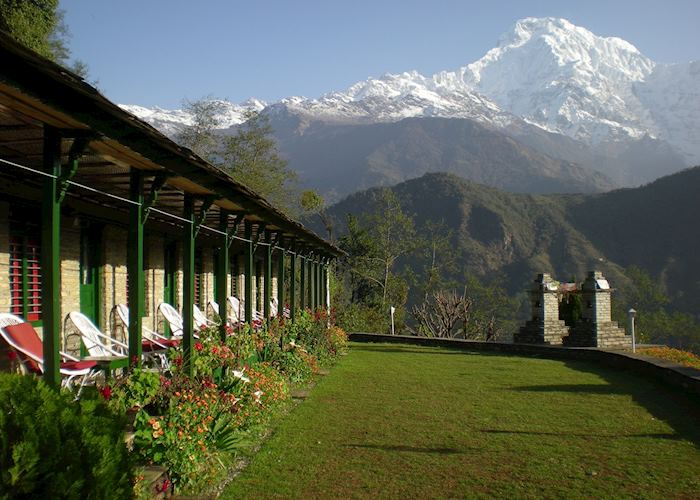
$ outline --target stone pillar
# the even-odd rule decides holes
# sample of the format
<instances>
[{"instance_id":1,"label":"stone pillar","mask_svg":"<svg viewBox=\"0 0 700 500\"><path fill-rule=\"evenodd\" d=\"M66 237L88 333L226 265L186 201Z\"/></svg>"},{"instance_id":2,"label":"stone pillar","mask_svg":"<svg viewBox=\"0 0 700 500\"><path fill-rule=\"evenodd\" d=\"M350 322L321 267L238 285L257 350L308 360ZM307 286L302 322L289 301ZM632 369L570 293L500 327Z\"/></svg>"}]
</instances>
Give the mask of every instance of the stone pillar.
<instances>
[{"instance_id":1,"label":"stone pillar","mask_svg":"<svg viewBox=\"0 0 700 500\"><path fill-rule=\"evenodd\" d=\"M626 335L624 330L615 322L611 321L611 298L612 290L607 280L600 271L590 271L581 287L582 311L581 319L572 330L570 335L563 343L568 346L611 348L631 348L631 336Z\"/></svg>"},{"instance_id":2,"label":"stone pillar","mask_svg":"<svg viewBox=\"0 0 700 500\"><path fill-rule=\"evenodd\" d=\"M564 337L569 334L569 327L565 325L564 321L559 320L559 283L551 278L548 273L540 273L536 278L530 291L531 313L531 318L514 336L514 342L519 343L542 344L561 345Z\"/></svg>"}]
</instances>

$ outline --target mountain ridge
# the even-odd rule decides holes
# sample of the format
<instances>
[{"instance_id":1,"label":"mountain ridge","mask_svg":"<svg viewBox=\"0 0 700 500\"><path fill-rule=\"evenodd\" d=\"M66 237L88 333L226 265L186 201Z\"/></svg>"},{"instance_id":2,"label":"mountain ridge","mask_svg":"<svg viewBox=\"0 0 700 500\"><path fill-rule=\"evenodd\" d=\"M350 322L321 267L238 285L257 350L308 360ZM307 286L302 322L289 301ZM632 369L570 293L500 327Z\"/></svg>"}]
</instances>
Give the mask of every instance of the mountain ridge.
<instances>
[{"instance_id":1,"label":"mountain ridge","mask_svg":"<svg viewBox=\"0 0 700 500\"><path fill-rule=\"evenodd\" d=\"M509 193L446 173L429 173L391 187L405 212L411 215L420 233L428 221L443 222L452 233L451 248L460 265L459 272L473 274L483 278L504 277L504 283L510 295L524 291L538 272L549 272L564 279L583 276L591 269L601 269L616 287L623 287L629 282L623 270L633 265L644 269L665 288L676 309L696 315L700 308L700 255L696 250L700 244L700 236L688 230L700 209L700 199L695 195L700 187L700 166L686 169L637 188L623 188L600 194L538 195ZM334 222L336 238L343 234L347 214L359 215L375 209L380 187L352 194L326 210ZM315 220L309 220L311 227L321 231L323 227Z\"/></svg>"},{"instance_id":2,"label":"mountain ridge","mask_svg":"<svg viewBox=\"0 0 700 500\"><path fill-rule=\"evenodd\" d=\"M504 128L519 120L594 145L628 139L640 139L645 136L665 140L684 156L687 164L700 162L700 131L700 118L691 111L675 118L665 111L671 103L692 111L700 108L700 64L696 62L672 65L657 64L642 54L631 43L616 37L601 37L564 19L550 18L525 18L516 22L511 30L502 35L497 45L478 60L452 71L442 71L428 77L414 71L386 75L357 82L343 91L330 92L316 99L289 97L274 103L255 102L272 114L281 108L318 120L336 123L370 123L398 121L407 117L430 116L467 118ZM170 132L183 123L182 110L174 110L169 125L162 114L159 121L164 130ZM145 109L127 106L129 110L149 120ZM680 79L685 83L683 92L673 83ZM251 107L244 102L240 107Z\"/></svg>"},{"instance_id":3,"label":"mountain ridge","mask_svg":"<svg viewBox=\"0 0 700 500\"><path fill-rule=\"evenodd\" d=\"M457 69L428 76L412 71L362 80L341 91L332 91L318 98L290 97L271 103L251 99L239 105L220 100L220 134L234 134L247 110L261 111L268 116L282 153L299 172L302 186L316 188L332 202L354 189L369 187L362 182L350 186L330 177L335 163L353 163L358 171L357 179L366 177L374 170L369 159L345 148L348 158L339 159L323 155L324 144L319 144L320 155L294 156L310 143L306 135L326 127L326 137L346 126L394 125L400 134L405 119L427 119L425 128L431 128L430 119L443 118L469 120L513 138L521 145L547 158L541 168L546 171L551 162L575 163L591 171L590 178L600 172L612 181L606 188L617 186L636 186L700 162L700 62L672 65L656 64L627 41L614 37L602 37L560 18L527 18L517 21L482 58ZM192 120L183 110L151 109L133 105L122 106L172 137ZM396 173L406 166L398 156L376 180L381 185L406 179ZM445 167L433 150L422 155L436 162L417 169L420 173L447 169L465 175L455 167ZM568 176L561 176L559 191L600 191L596 181L586 186L564 184ZM322 185L306 172L322 172L329 185ZM497 171L499 153L493 153L493 162ZM365 151L369 144L361 143L355 149ZM489 184L504 188L501 180ZM456 165L469 159L455 158ZM548 192L552 189L537 189L533 192ZM464 128L455 120L455 128ZM325 165L317 165L323 156ZM478 174L473 178L484 181Z\"/></svg>"}]
</instances>

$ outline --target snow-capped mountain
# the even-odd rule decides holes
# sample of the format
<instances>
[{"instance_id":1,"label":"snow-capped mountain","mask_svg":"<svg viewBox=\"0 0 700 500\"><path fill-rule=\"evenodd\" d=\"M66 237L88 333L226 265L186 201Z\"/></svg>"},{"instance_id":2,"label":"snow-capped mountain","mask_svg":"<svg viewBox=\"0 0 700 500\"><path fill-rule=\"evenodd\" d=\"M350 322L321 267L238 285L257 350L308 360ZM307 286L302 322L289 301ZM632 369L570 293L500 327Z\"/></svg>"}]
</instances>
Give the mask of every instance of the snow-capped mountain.
<instances>
[{"instance_id":1,"label":"snow-capped mountain","mask_svg":"<svg viewBox=\"0 0 700 500\"><path fill-rule=\"evenodd\" d=\"M168 110L157 107L150 108L137 105L122 104L120 107L152 125L166 135L175 136L182 128L193 124L193 116L184 109ZM229 101L217 99L213 101L217 111L216 116L217 128L226 129L234 125L240 124L244 119L245 111L261 111L268 105L264 101L250 99L240 104L234 104Z\"/></svg>"},{"instance_id":2,"label":"snow-capped mountain","mask_svg":"<svg viewBox=\"0 0 700 500\"><path fill-rule=\"evenodd\" d=\"M563 19L549 18L526 18L515 23L514 27L500 38L498 45L477 61L453 71L445 71L427 77L414 71L396 75L388 74L356 83L344 91L332 92L315 99L294 96L269 105L264 110L271 115L290 113L309 119L331 123L360 124L394 122L410 117L468 118L498 129L507 129L527 123L556 134L561 134L594 148L610 151L612 144L657 138L668 143L691 165L700 162L700 62L674 65L657 64L642 54L631 44L619 38L598 36ZM169 134L191 120L183 111L124 106L128 110ZM247 107L262 109L266 103L249 101L240 105L227 103L223 129L241 122L242 110Z\"/></svg>"}]
</instances>

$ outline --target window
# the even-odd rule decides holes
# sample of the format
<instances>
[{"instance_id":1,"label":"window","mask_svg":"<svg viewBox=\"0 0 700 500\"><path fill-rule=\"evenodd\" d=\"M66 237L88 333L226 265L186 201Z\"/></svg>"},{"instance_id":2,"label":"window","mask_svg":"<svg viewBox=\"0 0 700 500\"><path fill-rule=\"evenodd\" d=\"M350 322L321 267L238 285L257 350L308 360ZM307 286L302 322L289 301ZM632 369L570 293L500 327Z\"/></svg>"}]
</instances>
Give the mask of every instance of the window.
<instances>
[{"instance_id":1,"label":"window","mask_svg":"<svg viewBox=\"0 0 700 500\"><path fill-rule=\"evenodd\" d=\"M195 250L194 267L194 304L201 308L203 307L201 300L203 297L203 266L203 259L202 250L199 248Z\"/></svg>"},{"instance_id":2,"label":"window","mask_svg":"<svg viewBox=\"0 0 700 500\"><path fill-rule=\"evenodd\" d=\"M25 235L10 224L10 274L9 278L10 284L10 313L21 316L29 322L38 323L41 319L41 307L42 299L40 253L40 243L39 238Z\"/></svg>"},{"instance_id":3,"label":"window","mask_svg":"<svg viewBox=\"0 0 700 500\"><path fill-rule=\"evenodd\" d=\"M239 297L239 263L238 265L239 260L237 255L233 255L231 258L231 288L230 293L232 296Z\"/></svg>"}]
</instances>

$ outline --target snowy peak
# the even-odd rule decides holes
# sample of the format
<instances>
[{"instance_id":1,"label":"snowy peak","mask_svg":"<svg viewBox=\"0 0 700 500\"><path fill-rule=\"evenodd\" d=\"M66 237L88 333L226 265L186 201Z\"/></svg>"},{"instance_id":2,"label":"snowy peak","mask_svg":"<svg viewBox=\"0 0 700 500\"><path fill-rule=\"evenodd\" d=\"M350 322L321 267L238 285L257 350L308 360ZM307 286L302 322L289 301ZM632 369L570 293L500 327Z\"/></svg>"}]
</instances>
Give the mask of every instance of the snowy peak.
<instances>
[{"instance_id":1,"label":"snowy peak","mask_svg":"<svg viewBox=\"0 0 700 500\"><path fill-rule=\"evenodd\" d=\"M654 62L644 56L632 45L622 39L600 37L563 19L549 18L526 18L515 23L511 31L502 36L498 45L479 60L459 70L461 78L465 85L495 101L500 107L548 130L565 134L590 143L604 142L617 133L637 138L653 131L644 109L632 92L633 83L642 81L651 74L655 66Z\"/></svg>"},{"instance_id":2,"label":"snowy peak","mask_svg":"<svg viewBox=\"0 0 700 500\"><path fill-rule=\"evenodd\" d=\"M695 112L700 106L700 80L697 76L697 64L668 66L654 63L631 44L619 38L599 36L564 19L552 18L526 18L516 22L481 59L453 71L444 71L428 77L412 71L363 80L342 91L330 92L318 98L290 97L269 106L253 99L239 105L222 102L222 129L241 123L245 109L265 110L271 114L287 112L304 117L306 122L317 120L332 123L370 123L393 122L412 117L470 118L486 125L501 128L525 121L547 131L565 135L594 147L649 137L663 139L683 154L689 164L700 162L700 116ZM181 110L170 111L124 106L128 110L170 134L189 123L190 118Z\"/></svg>"},{"instance_id":3,"label":"snowy peak","mask_svg":"<svg viewBox=\"0 0 700 500\"><path fill-rule=\"evenodd\" d=\"M536 60L531 60L527 76L556 68L569 75L596 72L613 80L636 81L643 80L653 69L654 63L640 53L636 47L624 40L614 37L600 37L584 28L576 26L564 19L552 18L526 18L516 22L511 31L501 36L498 46L490 51L480 60L468 66L474 78L473 83L481 82L481 71L504 59L536 56Z\"/></svg>"},{"instance_id":4,"label":"snowy peak","mask_svg":"<svg viewBox=\"0 0 700 500\"><path fill-rule=\"evenodd\" d=\"M167 135L175 136L183 127L193 125L192 115L184 109L166 110L158 107L148 108L136 105L121 104L120 107L126 111L146 121ZM261 111L268 105L263 101L252 98L240 104L235 104L225 100L216 99L212 101L217 108L217 128L225 129L243 122L245 112L250 110Z\"/></svg>"}]
</instances>

